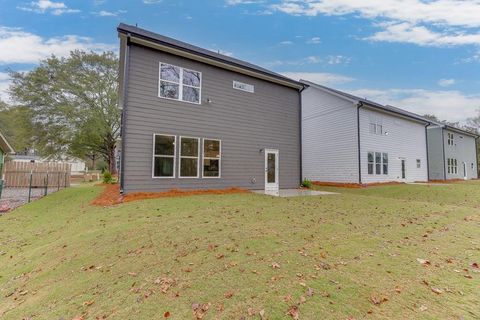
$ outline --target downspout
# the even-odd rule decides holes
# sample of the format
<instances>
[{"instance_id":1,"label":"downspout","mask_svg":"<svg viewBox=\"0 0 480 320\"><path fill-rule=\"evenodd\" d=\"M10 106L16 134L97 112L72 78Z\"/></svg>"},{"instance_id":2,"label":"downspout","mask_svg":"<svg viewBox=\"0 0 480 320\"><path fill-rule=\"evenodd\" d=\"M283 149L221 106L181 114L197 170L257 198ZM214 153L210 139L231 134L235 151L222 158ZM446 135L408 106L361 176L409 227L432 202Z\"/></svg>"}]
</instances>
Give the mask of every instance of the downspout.
<instances>
[{"instance_id":1,"label":"downspout","mask_svg":"<svg viewBox=\"0 0 480 320\"><path fill-rule=\"evenodd\" d=\"M362 102L358 102L357 105L357 133L358 153L358 170L359 178L358 180L360 185L362 185L362 179L361 160L361 148L360 129L360 109L363 105L363 103Z\"/></svg>"},{"instance_id":2,"label":"downspout","mask_svg":"<svg viewBox=\"0 0 480 320\"><path fill-rule=\"evenodd\" d=\"M478 157L478 141L479 137L477 136L475 139L475 148L476 160L475 165L476 163L475 169L476 173L476 177L474 178L478 179L478 162L479 164Z\"/></svg>"},{"instance_id":3,"label":"downspout","mask_svg":"<svg viewBox=\"0 0 480 320\"><path fill-rule=\"evenodd\" d=\"M303 110L302 97L302 93L307 87L308 86L304 85L303 86L299 91L300 108L299 112L300 120L300 166L300 185L302 185L303 181L303 131Z\"/></svg>"},{"instance_id":4,"label":"downspout","mask_svg":"<svg viewBox=\"0 0 480 320\"><path fill-rule=\"evenodd\" d=\"M120 171L120 191L122 195L124 192L124 187L125 179L124 175L125 161L126 131L127 107L127 96L128 98L127 91L128 85L129 63L129 54L131 42L130 38L131 34L127 34L127 39L125 51L124 69L123 86L123 104L122 108L121 131L121 148Z\"/></svg>"},{"instance_id":5,"label":"downspout","mask_svg":"<svg viewBox=\"0 0 480 320\"><path fill-rule=\"evenodd\" d=\"M443 165L444 179L442 180L447 180L446 171L445 151L444 136L444 128L442 127L441 126L442 143L442 147L443 161Z\"/></svg>"},{"instance_id":6,"label":"downspout","mask_svg":"<svg viewBox=\"0 0 480 320\"><path fill-rule=\"evenodd\" d=\"M425 130L426 148L426 153L427 171L427 181L430 181L429 162L429 151L428 136L427 127L431 125L431 123L430 122L425 125Z\"/></svg>"}]
</instances>

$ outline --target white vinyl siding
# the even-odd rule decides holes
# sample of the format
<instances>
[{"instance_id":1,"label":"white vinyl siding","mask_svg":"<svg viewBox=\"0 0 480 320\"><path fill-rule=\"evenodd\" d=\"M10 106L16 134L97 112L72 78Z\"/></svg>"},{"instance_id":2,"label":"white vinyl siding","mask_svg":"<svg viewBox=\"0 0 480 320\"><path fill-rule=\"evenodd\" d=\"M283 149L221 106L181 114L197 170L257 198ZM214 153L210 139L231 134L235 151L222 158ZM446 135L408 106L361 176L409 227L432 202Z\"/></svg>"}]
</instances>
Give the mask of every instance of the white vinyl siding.
<instances>
[{"instance_id":1,"label":"white vinyl siding","mask_svg":"<svg viewBox=\"0 0 480 320\"><path fill-rule=\"evenodd\" d=\"M466 173L467 179L475 179L478 177L476 159L476 145L475 138L471 136L446 129L444 129L445 161L444 165L445 167L446 179L464 179L464 163L466 163ZM450 164L450 173L449 170L448 158L456 160L456 163ZM452 146L448 144L449 137L454 141Z\"/></svg>"},{"instance_id":2,"label":"white vinyl siding","mask_svg":"<svg viewBox=\"0 0 480 320\"><path fill-rule=\"evenodd\" d=\"M406 171L406 182L421 181L428 181L427 166L422 166L417 169L417 158L422 162L427 162L425 126L424 124L400 117L395 115L382 112L363 106L360 110L360 130L362 177L362 183L371 183L397 181L402 181L401 163L401 159L405 159ZM372 134L370 127L373 118L377 124L381 122L383 134ZM374 166L373 170L374 174L369 174L371 164L368 160L368 152L374 152Z\"/></svg>"},{"instance_id":3,"label":"white vinyl siding","mask_svg":"<svg viewBox=\"0 0 480 320\"><path fill-rule=\"evenodd\" d=\"M310 87L302 91L302 165L303 177L313 181L344 183L358 183L359 179L358 158L357 119L357 108L352 102L315 88Z\"/></svg>"}]
</instances>

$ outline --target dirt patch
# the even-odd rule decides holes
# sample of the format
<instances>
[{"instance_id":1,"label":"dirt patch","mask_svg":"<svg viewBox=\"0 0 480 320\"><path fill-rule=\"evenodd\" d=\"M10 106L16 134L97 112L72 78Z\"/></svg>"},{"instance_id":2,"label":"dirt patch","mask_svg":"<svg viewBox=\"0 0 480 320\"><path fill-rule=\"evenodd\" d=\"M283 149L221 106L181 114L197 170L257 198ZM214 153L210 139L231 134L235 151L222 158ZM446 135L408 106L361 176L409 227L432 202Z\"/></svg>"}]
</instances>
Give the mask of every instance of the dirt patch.
<instances>
[{"instance_id":1,"label":"dirt patch","mask_svg":"<svg viewBox=\"0 0 480 320\"><path fill-rule=\"evenodd\" d=\"M120 192L120 188L119 184L106 184L101 183L94 185L104 187L104 189L100 195L92 201L92 204L98 206L110 206L118 204L123 202L122 196L121 196Z\"/></svg>"},{"instance_id":2,"label":"dirt patch","mask_svg":"<svg viewBox=\"0 0 480 320\"><path fill-rule=\"evenodd\" d=\"M159 198L170 197L189 196L194 195L221 195L228 194L245 193L249 193L250 191L245 189L235 188L229 188L227 189L217 189L195 190L188 190L172 189L168 191L162 192L141 192L131 193L124 196L123 199L124 202L129 202L138 200Z\"/></svg>"},{"instance_id":3,"label":"dirt patch","mask_svg":"<svg viewBox=\"0 0 480 320\"><path fill-rule=\"evenodd\" d=\"M463 179L451 179L449 180L429 180L429 182L438 183L448 184L462 182L466 181Z\"/></svg>"},{"instance_id":4,"label":"dirt patch","mask_svg":"<svg viewBox=\"0 0 480 320\"><path fill-rule=\"evenodd\" d=\"M396 185L403 184L403 182L386 182L370 183L366 184L350 183L338 183L330 182L314 181L313 184L319 186L329 186L333 187L350 188L366 188L368 187L379 186Z\"/></svg>"},{"instance_id":5,"label":"dirt patch","mask_svg":"<svg viewBox=\"0 0 480 320\"><path fill-rule=\"evenodd\" d=\"M217 189L195 190L187 190L173 189L163 192L140 192L132 193L122 196L120 192L119 184L106 184L100 183L95 186L101 186L105 188L101 194L91 202L92 204L98 206L110 206L126 202L131 202L139 200L173 197L197 195L218 195L242 193L249 193L249 190L239 188Z\"/></svg>"}]
</instances>

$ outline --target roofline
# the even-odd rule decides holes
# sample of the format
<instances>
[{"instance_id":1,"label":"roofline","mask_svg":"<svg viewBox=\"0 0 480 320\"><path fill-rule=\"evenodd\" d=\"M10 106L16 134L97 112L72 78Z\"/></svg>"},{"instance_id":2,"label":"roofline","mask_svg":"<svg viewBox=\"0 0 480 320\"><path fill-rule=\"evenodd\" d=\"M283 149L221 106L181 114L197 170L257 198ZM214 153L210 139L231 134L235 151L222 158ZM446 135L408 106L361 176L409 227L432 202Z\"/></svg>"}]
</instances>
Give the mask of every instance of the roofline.
<instances>
[{"instance_id":1,"label":"roofline","mask_svg":"<svg viewBox=\"0 0 480 320\"><path fill-rule=\"evenodd\" d=\"M0 138L4 143L9 150L4 151L8 154L14 154L15 152L15 151L11 145L9 143L2 133L0 131Z\"/></svg>"},{"instance_id":2,"label":"roofline","mask_svg":"<svg viewBox=\"0 0 480 320\"><path fill-rule=\"evenodd\" d=\"M212 65L225 69L233 71L292 88L299 90L303 89L304 85L299 82L284 76L259 67L242 65L243 61L235 59L239 62L236 62L224 55L214 53L210 54L205 51L209 51L183 42L178 41L178 44L162 40L163 36L157 38L136 32L135 30L152 33L148 31L137 27L121 24L117 28L120 37L126 37L133 43L173 54Z\"/></svg>"},{"instance_id":3,"label":"roofline","mask_svg":"<svg viewBox=\"0 0 480 320\"><path fill-rule=\"evenodd\" d=\"M361 104L372 109L379 109L384 112L393 114L397 115L422 123L426 124L430 124L431 122L425 118L415 114L408 112L403 113L389 108L373 101L366 100L344 92L334 89L330 88L305 80L300 80L299 82L305 84L303 85L311 86L317 89L328 92L338 97L351 102L355 104ZM394 107L397 109L404 110Z\"/></svg>"},{"instance_id":4,"label":"roofline","mask_svg":"<svg viewBox=\"0 0 480 320\"><path fill-rule=\"evenodd\" d=\"M459 133L469 135L475 138L476 138L480 137L479 135L472 132L471 132L458 128L448 125L445 124L443 125L444 129L445 129L458 132Z\"/></svg>"}]
</instances>

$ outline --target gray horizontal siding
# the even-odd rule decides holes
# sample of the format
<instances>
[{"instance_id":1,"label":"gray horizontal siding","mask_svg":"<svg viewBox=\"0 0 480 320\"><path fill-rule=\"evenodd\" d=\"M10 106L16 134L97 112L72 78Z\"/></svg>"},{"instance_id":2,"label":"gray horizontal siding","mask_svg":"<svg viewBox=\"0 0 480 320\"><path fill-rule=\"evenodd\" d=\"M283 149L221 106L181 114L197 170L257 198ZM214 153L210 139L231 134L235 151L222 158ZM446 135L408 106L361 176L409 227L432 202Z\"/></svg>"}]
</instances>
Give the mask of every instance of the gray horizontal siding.
<instances>
[{"instance_id":1,"label":"gray horizontal siding","mask_svg":"<svg viewBox=\"0 0 480 320\"><path fill-rule=\"evenodd\" d=\"M127 93L127 108L124 159L124 192L145 191L159 191L175 188L185 189L196 188L214 188L237 187L253 189L264 189L264 154L260 150L267 148L279 150L280 188L291 188L299 186L300 176L300 143L299 94L296 90L201 63L169 54L133 45L130 51L130 63ZM222 140L222 177L218 179L187 178L159 179L152 178L152 137L154 133L217 139ZM202 103L198 105L158 98L158 72L160 61L202 72ZM242 92L232 88L233 80L255 85L255 93ZM178 178L178 149L177 151L177 173ZM213 102L207 103L207 98Z\"/></svg>"},{"instance_id":2,"label":"gray horizontal siding","mask_svg":"<svg viewBox=\"0 0 480 320\"><path fill-rule=\"evenodd\" d=\"M445 129L443 130L445 151L445 169L447 179L464 179L464 172L463 163L466 162L467 175L467 179L474 179L478 178L477 170L476 151L476 145L475 140L473 137ZM458 167L458 173L456 174L448 173L448 158L457 159ZM448 145L447 134L449 132L454 134L454 145ZM473 163L473 169L471 168Z\"/></svg>"},{"instance_id":3,"label":"gray horizontal siding","mask_svg":"<svg viewBox=\"0 0 480 320\"><path fill-rule=\"evenodd\" d=\"M429 171L429 178L432 180L445 180L444 154L442 132L442 127L429 127L427 130L428 143Z\"/></svg>"}]
</instances>

